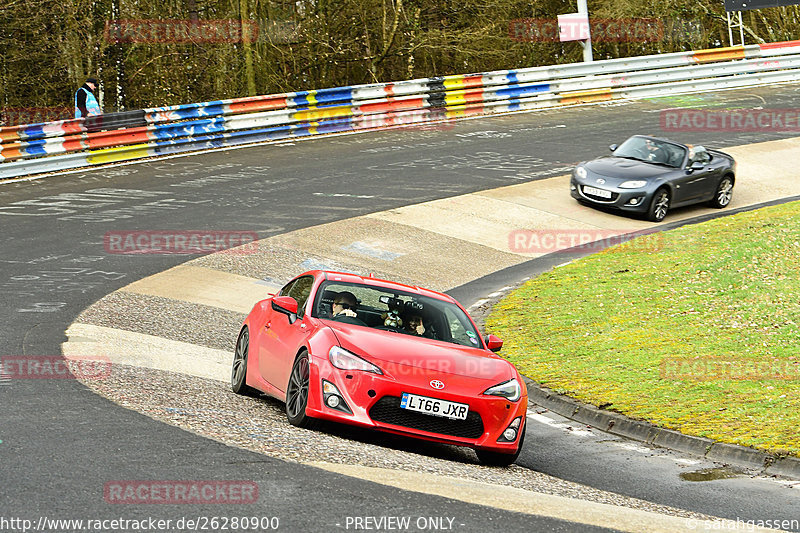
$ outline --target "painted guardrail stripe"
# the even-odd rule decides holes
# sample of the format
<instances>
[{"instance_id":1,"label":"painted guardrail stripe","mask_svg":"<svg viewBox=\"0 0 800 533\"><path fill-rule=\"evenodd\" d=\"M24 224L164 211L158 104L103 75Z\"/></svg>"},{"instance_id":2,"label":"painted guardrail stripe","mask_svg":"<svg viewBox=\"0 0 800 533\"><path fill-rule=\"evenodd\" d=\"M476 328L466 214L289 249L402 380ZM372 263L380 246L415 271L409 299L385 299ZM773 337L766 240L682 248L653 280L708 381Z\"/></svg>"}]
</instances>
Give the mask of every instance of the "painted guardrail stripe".
<instances>
[{"instance_id":1,"label":"painted guardrail stripe","mask_svg":"<svg viewBox=\"0 0 800 533\"><path fill-rule=\"evenodd\" d=\"M0 128L0 178L24 175L95 164L260 141L391 126L476 115L681 92L752 85L800 79L800 41L772 43L580 63L342 87L162 107L38 124Z\"/></svg>"}]
</instances>

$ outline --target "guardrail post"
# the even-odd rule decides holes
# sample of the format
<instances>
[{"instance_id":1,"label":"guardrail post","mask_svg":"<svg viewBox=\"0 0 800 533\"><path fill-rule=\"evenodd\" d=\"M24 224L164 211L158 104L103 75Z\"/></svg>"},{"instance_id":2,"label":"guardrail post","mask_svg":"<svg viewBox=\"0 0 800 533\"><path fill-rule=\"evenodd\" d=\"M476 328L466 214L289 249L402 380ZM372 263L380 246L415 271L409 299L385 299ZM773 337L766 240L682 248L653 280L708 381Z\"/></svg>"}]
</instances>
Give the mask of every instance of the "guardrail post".
<instances>
[{"instance_id":1,"label":"guardrail post","mask_svg":"<svg viewBox=\"0 0 800 533\"><path fill-rule=\"evenodd\" d=\"M583 49L583 58L584 62L592 62L593 60L592 48L591 31L591 23L588 30L588 38L584 41L580 41L581 45ZM578 0L578 13L582 14L586 14L588 21L588 9L587 0Z\"/></svg>"}]
</instances>

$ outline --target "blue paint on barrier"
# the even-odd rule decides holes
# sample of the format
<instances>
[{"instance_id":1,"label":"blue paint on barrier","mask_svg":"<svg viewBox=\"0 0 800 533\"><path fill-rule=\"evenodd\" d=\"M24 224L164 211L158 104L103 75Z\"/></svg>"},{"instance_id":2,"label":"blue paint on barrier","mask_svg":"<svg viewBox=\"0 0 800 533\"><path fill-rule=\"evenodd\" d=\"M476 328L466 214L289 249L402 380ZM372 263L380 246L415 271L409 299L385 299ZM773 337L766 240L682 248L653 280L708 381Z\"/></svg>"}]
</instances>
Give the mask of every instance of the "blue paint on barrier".
<instances>
[{"instance_id":1,"label":"blue paint on barrier","mask_svg":"<svg viewBox=\"0 0 800 533\"><path fill-rule=\"evenodd\" d=\"M204 133L220 132L225 131L225 121L224 117L216 117L216 118L173 124L158 125L153 128L152 133L157 140L168 139L182 137L193 136Z\"/></svg>"},{"instance_id":2,"label":"blue paint on barrier","mask_svg":"<svg viewBox=\"0 0 800 533\"><path fill-rule=\"evenodd\" d=\"M219 116L223 114L225 110L225 105L221 102L214 102L216 103L206 105L198 109L198 116Z\"/></svg>"},{"instance_id":3,"label":"blue paint on barrier","mask_svg":"<svg viewBox=\"0 0 800 533\"><path fill-rule=\"evenodd\" d=\"M515 85L500 89L495 93L508 99L522 97L529 95L551 91L551 87L549 83L544 84L522 85Z\"/></svg>"},{"instance_id":4,"label":"blue paint on barrier","mask_svg":"<svg viewBox=\"0 0 800 533\"><path fill-rule=\"evenodd\" d=\"M150 121L152 121L152 116L157 113L168 113L177 119L187 119L203 117L216 116L221 115L224 111L224 104L221 100L196 104L187 104L170 107L153 108L146 111Z\"/></svg>"},{"instance_id":5,"label":"blue paint on barrier","mask_svg":"<svg viewBox=\"0 0 800 533\"><path fill-rule=\"evenodd\" d=\"M45 123L37 124L30 125L23 129L18 131L18 136L22 139L40 138L44 136L44 129Z\"/></svg>"},{"instance_id":6,"label":"blue paint on barrier","mask_svg":"<svg viewBox=\"0 0 800 533\"><path fill-rule=\"evenodd\" d=\"M225 146L221 139L214 138L213 136L207 136L206 140L202 138L197 138L189 140L179 141L163 141L158 143L153 149L154 155L166 155L193 151L207 149L219 148Z\"/></svg>"},{"instance_id":7,"label":"blue paint on barrier","mask_svg":"<svg viewBox=\"0 0 800 533\"><path fill-rule=\"evenodd\" d=\"M48 155L44 148L46 141L44 140L36 140L34 141L29 141L25 142L25 146L21 148L21 152L31 156Z\"/></svg>"},{"instance_id":8,"label":"blue paint on barrier","mask_svg":"<svg viewBox=\"0 0 800 533\"><path fill-rule=\"evenodd\" d=\"M352 101L352 89L349 87L325 89L317 91L302 91L298 92L290 99L298 108L321 107L341 105Z\"/></svg>"},{"instance_id":9,"label":"blue paint on barrier","mask_svg":"<svg viewBox=\"0 0 800 533\"><path fill-rule=\"evenodd\" d=\"M318 103L330 103L334 102L338 104L352 102L352 87L339 87L341 88L323 89L318 91L315 97Z\"/></svg>"}]
</instances>

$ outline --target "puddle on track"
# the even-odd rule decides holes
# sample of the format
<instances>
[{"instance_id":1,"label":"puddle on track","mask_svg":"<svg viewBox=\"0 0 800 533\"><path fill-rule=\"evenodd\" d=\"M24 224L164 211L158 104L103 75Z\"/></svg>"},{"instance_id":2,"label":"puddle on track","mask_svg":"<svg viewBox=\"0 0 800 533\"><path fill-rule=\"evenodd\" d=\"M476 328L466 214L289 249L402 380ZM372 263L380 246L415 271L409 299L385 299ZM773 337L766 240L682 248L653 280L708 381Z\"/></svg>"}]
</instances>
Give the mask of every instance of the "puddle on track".
<instances>
[{"instance_id":1,"label":"puddle on track","mask_svg":"<svg viewBox=\"0 0 800 533\"><path fill-rule=\"evenodd\" d=\"M743 476L744 472L727 467L720 467L716 468L709 468L688 472L682 472L679 476L683 481L698 482L709 481L739 477Z\"/></svg>"}]
</instances>

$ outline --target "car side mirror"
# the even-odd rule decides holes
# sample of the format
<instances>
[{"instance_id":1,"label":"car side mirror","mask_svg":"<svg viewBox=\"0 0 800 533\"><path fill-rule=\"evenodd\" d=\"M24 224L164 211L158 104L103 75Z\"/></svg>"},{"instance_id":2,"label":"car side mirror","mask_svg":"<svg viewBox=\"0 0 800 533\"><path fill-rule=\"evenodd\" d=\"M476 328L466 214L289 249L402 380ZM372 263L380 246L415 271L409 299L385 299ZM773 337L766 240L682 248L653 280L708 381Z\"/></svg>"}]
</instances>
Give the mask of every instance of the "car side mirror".
<instances>
[{"instance_id":1,"label":"car side mirror","mask_svg":"<svg viewBox=\"0 0 800 533\"><path fill-rule=\"evenodd\" d=\"M298 304L294 298L287 296L277 296L272 299L272 309L280 313L287 315L290 324L293 324L297 319Z\"/></svg>"},{"instance_id":2,"label":"car side mirror","mask_svg":"<svg viewBox=\"0 0 800 533\"><path fill-rule=\"evenodd\" d=\"M610 151L615 151L618 147L618 145L616 144L611 144L609 147Z\"/></svg>"},{"instance_id":3,"label":"car side mirror","mask_svg":"<svg viewBox=\"0 0 800 533\"><path fill-rule=\"evenodd\" d=\"M689 167L687 169L690 173L695 171L696 170L702 170L705 166L705 164L699 161L695 161L690 163Z\"/></svg>"},{"instance_id":4,"label":"car side mirror","mask_svg":"<svg viewBox=\"0 0 800 533\"><path fill-rule=\"evenodd\" d=\"M489 350L493 352L499 352L503 345L503 341L500 338L493 334L489 334L484 337L484 340Z\"/></svg>"}]
</instances>

